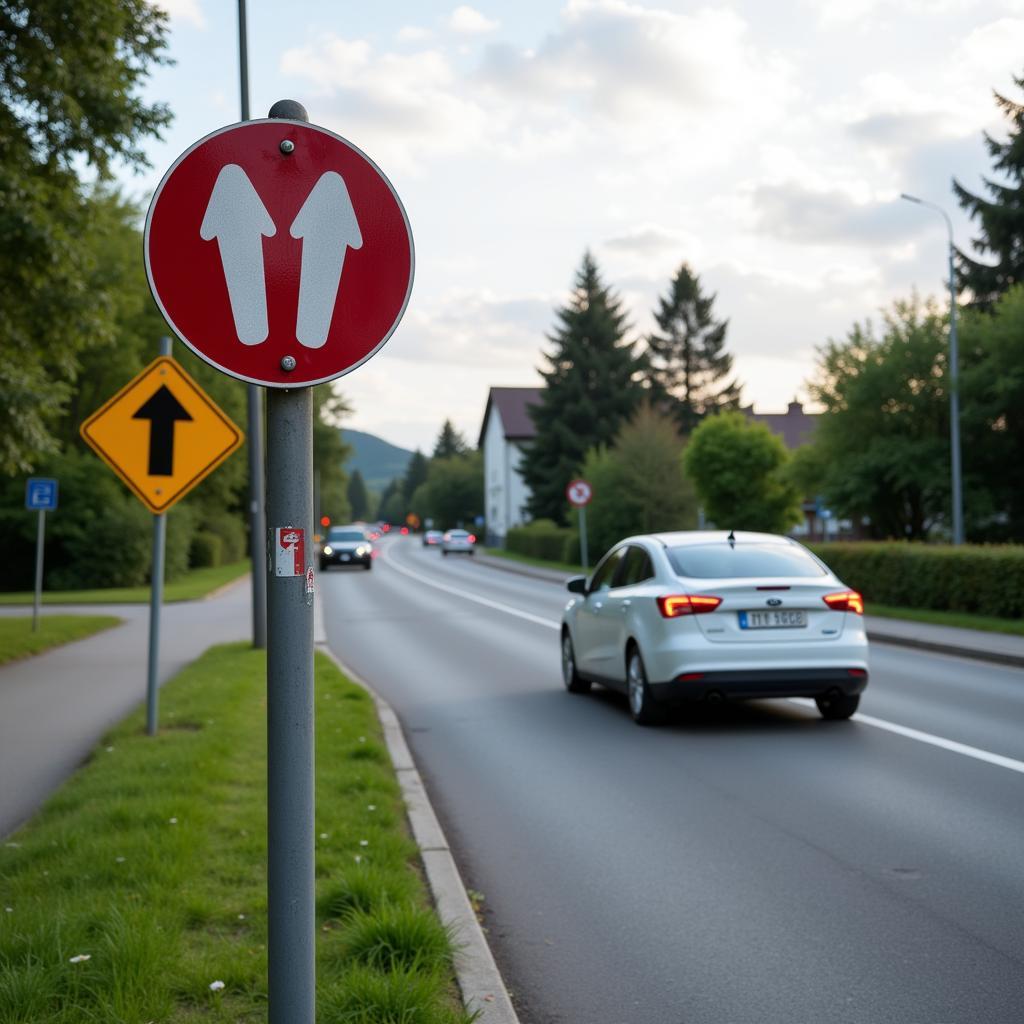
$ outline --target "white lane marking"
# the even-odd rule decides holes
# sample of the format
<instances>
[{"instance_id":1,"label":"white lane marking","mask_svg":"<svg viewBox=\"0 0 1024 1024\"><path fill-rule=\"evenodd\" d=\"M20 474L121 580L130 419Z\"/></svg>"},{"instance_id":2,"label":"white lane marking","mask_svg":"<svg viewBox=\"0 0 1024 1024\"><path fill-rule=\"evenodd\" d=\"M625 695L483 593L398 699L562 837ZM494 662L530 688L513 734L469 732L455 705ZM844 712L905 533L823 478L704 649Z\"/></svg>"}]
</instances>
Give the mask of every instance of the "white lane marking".
<instances>
[{"instance_id":1,"label":"white lane marking","mask_svg":"<svg viewBox=\"0 0 1024 1024\"><path fill-rule=\"evenodd\" d=\"M853 715L851 720L910 739L1016 772L1024 774L1024 762L977 748L918 730L896 724L858 712ZM814 701L806 698L791 698L790 702L805 707L815 707Z\"/></svg>"},{"instance_id":2,"label":"white lane marking","mask_svg":"<svg viewBox=\"0 0 1024 1024\"><path fill-rule=\"evenodd\" d=\"M560 630L560 623L551 621L502 603L494 601L466 591L441 583L401 566L394 558L390 557L390 549L386 556L382 548L381 558L394 570L413 579L433 587L453 594L462 598L520 618L551 629Z\"/></svg>"}]
</instances>

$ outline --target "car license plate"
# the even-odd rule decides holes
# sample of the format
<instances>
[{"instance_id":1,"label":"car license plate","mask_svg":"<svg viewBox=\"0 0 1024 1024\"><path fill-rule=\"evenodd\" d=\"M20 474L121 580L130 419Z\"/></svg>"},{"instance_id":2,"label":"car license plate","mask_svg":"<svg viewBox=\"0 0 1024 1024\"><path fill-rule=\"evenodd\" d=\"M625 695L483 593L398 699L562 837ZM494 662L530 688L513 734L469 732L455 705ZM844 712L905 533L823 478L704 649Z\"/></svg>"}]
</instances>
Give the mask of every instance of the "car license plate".
<instances>
[{"instance_id":1,"label":"car license plate","mask_svg":"<svg viewBox=\"0 0 1024 1024\"><path fill-rule=\"evenodd\" d=\"M350 555L348 554L342 554L340 557L341 560L346 562L350 560Z\"/></svg>"},{"instance_id":2,"label":"car license plate","mask_svg":"<svg viewBox=\"0 0 1024 1024\"><path fill-rule=\"evenodd\" d=\"M807 612L800 610L773 610L771 611L744 611L738 612L740 629L783 628L794 628L807 627Z\"/></svg>"}]
</instances>

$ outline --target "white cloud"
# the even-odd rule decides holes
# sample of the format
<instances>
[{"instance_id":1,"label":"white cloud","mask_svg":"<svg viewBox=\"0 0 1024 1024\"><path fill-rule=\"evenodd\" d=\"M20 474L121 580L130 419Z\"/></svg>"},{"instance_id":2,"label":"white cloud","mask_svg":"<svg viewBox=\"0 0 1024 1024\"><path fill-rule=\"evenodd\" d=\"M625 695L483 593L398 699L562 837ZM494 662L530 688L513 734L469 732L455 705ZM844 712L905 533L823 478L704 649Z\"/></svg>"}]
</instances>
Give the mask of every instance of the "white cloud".
<instances>
[{"instance_id":1,"label":"white cloud","mask_svg":"<svg viewBox=\"0 0 1024 1024\"><path fill-rule=\"evenodd\" d=\"M476 35L489 33L497 29L500 23L487 17L479 11L467 5L461 5L452 12L448 20L448 28L457 33L467 35Z\"/></svg>"},{"instance_id":2,"label":"white cloud","mask_svg":"<svg viewBox=\"0 0 1024 1024\"><path fill-rule=\"evenodd\" d=\"M206 18L200 6L199 0L157 0L157 6L163 10L174 20L189 23L200 29L206 29Z\"/></svg>"},{"instance_id":3,"label":"white cloud","mask_svg":"<svg viewBox=\"0 0 1024 1024\"><path fill-rule=\"evenodd\" d=\"M403 27L397 32L397 37L400 41L407 42L423 42L431 39L434 33L429 29L420 26L408 25Z\"/></svg>"}]
</instances>

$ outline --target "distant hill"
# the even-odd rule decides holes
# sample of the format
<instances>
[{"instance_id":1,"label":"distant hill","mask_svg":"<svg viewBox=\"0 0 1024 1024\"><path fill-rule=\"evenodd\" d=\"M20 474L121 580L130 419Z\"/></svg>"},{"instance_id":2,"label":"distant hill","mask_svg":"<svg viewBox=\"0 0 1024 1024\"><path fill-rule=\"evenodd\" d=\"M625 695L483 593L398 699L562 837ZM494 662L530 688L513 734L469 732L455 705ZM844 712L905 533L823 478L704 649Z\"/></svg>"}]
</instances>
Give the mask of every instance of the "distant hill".
<instances>
[{"instance_id":1,"label":"distant hill","mask_svg":"<svg viewBox=\"0 0 1024 1024\"><path fill-rule=\"evenodd\" d=\"M353 455L345 464L346 471L350 474L359 469L368 488L378 492L382 492L392 478L404 476L408 463L414 453L394 445L372 434L350 429L341 429L340 433L344 442L353 448Z\"/></svg>"}]
</instances>

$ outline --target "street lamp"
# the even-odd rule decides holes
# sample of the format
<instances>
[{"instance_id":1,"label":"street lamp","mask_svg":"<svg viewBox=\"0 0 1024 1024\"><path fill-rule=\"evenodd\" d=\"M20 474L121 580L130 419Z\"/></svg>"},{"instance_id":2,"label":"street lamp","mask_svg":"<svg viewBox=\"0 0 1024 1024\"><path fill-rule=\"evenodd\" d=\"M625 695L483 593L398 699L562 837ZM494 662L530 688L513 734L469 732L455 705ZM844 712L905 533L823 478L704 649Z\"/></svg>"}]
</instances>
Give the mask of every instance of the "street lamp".
<instances>
[{"instance_id":1,"label":"street lamp","mask_svg":"<svg viewBox=\"0 0 1024 1024\"><path fill-rule=\"evenodd\" d=\"M943 208L933 203L902 192L901 199L930 208L940 213L945 221L948 233L949 285L950 295L950 421L952 492L953 543L960 546L964 541L960 438L959 419L957 322L957 303L955 282L953 232L951 220Z\"/></svg>"}]
</instances>

